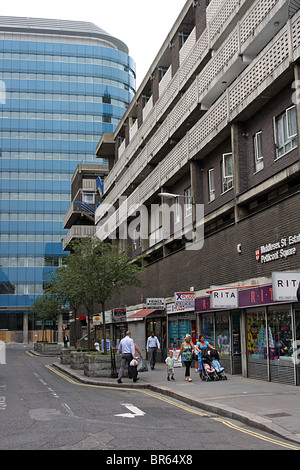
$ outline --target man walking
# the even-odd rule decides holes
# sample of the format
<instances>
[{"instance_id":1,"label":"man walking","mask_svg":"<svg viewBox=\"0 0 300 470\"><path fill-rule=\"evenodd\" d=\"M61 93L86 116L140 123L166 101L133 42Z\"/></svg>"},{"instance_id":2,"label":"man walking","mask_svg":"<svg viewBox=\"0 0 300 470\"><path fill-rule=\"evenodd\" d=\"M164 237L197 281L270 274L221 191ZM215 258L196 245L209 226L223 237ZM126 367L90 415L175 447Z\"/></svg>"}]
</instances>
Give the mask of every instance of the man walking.
<instances>
[{"instance_id":1,"label":"man walking","mask_svg":"<svg viewBox=\"0 0 300 470\"><path fill-rule=\"evenodd\" d=\"M132 379L133 377L133 382L137 382L137 375L136 368L130 366L130 364L131 360L135 358L135 349L133 340L131 338L131 332L127 331L125 337L120 341L119 348L119 352L121 353L122 357L121 368L120 366L117 383L122 383L122 382L121 378L124 371L127 366L130 368Z\"/></svg>"},{"instance_id":2,"label":"man walking","mask_svg":"<svg viewBox=\"0 0 300 470\"><path fill-rule=\"evenodd\" d=\"M150 335L148 338L146 348L150 358L150 364L152 371L155 367L157 350L160 350L160 344L158 338L154 335L154 331L151 331Z\"/></svg>"}]
</instances>

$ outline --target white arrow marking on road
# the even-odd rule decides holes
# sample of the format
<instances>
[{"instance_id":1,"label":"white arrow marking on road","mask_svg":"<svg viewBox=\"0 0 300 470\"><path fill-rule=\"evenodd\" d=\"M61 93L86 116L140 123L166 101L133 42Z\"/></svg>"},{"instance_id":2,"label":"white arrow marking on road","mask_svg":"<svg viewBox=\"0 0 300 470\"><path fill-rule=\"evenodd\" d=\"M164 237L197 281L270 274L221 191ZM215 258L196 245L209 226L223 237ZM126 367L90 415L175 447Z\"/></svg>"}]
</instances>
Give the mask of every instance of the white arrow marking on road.
<instances>
[{"instance_id":1,"label":"white arrow marking on road","mask_svg":"<svg viewBox=\"0 0 300 470\"><path fill-rule=\"evenodd\" d=\"M130 418L134 418L138 416L144 416L145 414L143 411L131 404L121 404L124 406L132 412L133 413L129 413L117 414L115 416L125 417Z\"/></svg>"}]
</instances>

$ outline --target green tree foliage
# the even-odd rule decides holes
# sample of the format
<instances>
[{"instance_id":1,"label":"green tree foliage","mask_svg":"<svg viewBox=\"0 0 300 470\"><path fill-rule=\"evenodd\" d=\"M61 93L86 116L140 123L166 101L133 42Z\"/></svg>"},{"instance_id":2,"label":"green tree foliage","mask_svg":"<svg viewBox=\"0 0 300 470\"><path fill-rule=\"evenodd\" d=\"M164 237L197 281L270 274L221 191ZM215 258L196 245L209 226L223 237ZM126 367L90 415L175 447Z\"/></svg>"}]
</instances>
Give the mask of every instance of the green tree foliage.
<instances>
[{"instance_id":1,"label":"green tree foliage","mask_svg":"<svg viewBox=\"0 0 300 470\"><path fill-rule=\"evenodd\" d=\"M90 350L90 329L89 331L90 320L96 304L101 306L103 321L103 334L106 339L105 313L105 305L115 297L125 288L129 286L141 286L142 284L138 276L142 270L141 263L141 259L135 259L134 261L124 253L119 253L111 244L100 241L96 236L91 238L84 238L75 241L72 245L72 253L66 256L64 266L55 271L50 280L48 291L57 296L64 302L69 302L73 309L80 305L84 305L86 309L88 318L88 340ZM106 354L106 341L104 341L104 350Z\"/></svg>"}]
</instances>

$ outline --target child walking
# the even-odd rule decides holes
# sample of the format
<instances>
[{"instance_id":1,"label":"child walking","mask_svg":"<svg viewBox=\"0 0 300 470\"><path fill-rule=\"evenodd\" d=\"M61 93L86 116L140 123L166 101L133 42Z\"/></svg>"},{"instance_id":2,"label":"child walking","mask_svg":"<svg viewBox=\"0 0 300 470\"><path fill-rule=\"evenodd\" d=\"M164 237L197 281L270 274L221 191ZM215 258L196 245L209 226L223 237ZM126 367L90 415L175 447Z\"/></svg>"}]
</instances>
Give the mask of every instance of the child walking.
<instances>
[{"instance_id":1,"label":"child walking","mask_svg":"<svg viewBox=\"0 0 300 470\"><path fill-rule=\"evenodd\" d=\"M172 380L175 380L174 373L174 366L175 360L173 356L173 351L170 350L169 352L169 356L167 357L165 361L167 365L167 371L168 375L167 376L167 380L170 381L170 376Z\"/></svg>"}]
</instances>

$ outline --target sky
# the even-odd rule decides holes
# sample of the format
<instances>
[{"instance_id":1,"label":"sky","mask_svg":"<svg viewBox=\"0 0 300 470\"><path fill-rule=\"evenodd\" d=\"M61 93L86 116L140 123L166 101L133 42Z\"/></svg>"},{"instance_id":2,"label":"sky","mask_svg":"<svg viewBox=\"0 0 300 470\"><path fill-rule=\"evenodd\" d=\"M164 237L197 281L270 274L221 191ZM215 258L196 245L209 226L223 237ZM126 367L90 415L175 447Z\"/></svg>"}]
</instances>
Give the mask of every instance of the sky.
<instances>
[{"instance_id":1,"label":"sky","mask_svg":"<svg viewBox=\"0 0 300 470\"><path fill-rule=\"evenodd\" d=\"M88 0L79 1L61 0L39 1L35 0L12 0L1 3L0 16L14 16L72 20L92 22L111 35L123 41L129 47L129 54L136 63L137 81L137 89L142 81L186 2L186 0Z\"/></svg>"}]
</instances>

